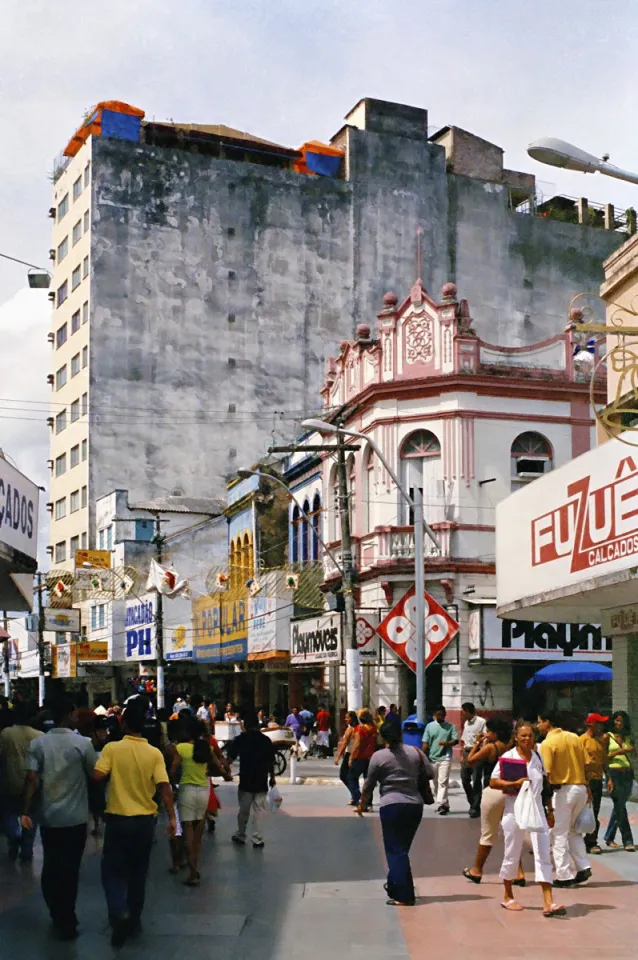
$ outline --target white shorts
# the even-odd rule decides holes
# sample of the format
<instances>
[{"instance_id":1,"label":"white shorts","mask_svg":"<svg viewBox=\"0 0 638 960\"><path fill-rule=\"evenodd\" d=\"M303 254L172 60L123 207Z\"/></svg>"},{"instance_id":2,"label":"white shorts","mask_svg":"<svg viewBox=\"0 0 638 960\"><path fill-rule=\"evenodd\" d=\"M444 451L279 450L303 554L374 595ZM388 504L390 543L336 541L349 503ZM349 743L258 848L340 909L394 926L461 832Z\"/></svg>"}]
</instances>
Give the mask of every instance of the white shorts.
<instances>
[{"instance_id":1,"label":"white shorts","mask_svg":"<svg viewBox=\"0 0 638 960\"><path fill-rule=\"evenodd\" d=\"M182 823L186 823L198 821L205 819L207 811L209 798L210 786L198 786L190 784L180 786L178 797L178 807L180 819Z\"/></svg>"},{"instance_id":2,"label":"white shorts","mask_svg":"<svg viewBox=\"0 0 638 960\"><path fill-rule=\"evenodd\" d=\"M329 731L318 731L316 737L316 742L318 746L325 747L329 746Z\"/></svg>"}]
</instances>

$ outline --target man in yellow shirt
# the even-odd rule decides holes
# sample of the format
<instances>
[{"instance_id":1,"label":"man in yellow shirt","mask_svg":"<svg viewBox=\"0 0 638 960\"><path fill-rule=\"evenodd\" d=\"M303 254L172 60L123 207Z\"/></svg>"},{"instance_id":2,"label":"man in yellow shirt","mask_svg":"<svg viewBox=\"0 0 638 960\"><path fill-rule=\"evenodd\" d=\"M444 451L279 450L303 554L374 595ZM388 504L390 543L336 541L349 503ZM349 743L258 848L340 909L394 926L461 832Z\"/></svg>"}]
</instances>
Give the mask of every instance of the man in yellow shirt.
<instances>
[{"instance_id":1,"label":"man in yellow shirt","mask_svg":"<svg viewBox=\"0 0 638 960\"><path fill-rule=\"evenodd\" d=\"M610 719L597 713L590 713L586 719L587 730L580 737L585 753L585 772L592 799L593 810L596 822L595 830L585 836L585 843L588 854L601 854L602 851L598 843L599 822L598 818L602 799L604 777L607 766L607 744L604 732L604 724Z\"/></svg>"},{"instance_id":2,"label":"man in yellow shirt","mask_svg":"<svg viewBox=\"0 0 638 960\"><path fill-rule=\"evenodd\" d=\"M576 734L561 729L556 716L551 710L538 713L538 730L545 738L540 747L540 751L554 795L554 814L555 824L551 831L552 850L556 874L555 887L568 887L587 882L592 875L583 836L575 832L574 827L577 818L590 799L585 771L585 755L582 742Z\"/></svg>"},{"instance_id":3,"label":"man in yellow shirt","mask_svg":"<svg viewBox=\"0 0 638 960\"><path fill-rule=\"evenodd\" d=\"M158 790L169 817L169 832L174 836L177 829L172 794L162 753L141 736L146 718L142 706L133 701L124 714L124 739L106 745L95 767L94 779L99 780L110 777L107 793L105 834L101 866L103 883L112 930L112 945L118 947L123 945L127 937L139 932L141 915L144 905L146 881L152 847L157 807L154 797Z\"/></svg>"}]
</instances>

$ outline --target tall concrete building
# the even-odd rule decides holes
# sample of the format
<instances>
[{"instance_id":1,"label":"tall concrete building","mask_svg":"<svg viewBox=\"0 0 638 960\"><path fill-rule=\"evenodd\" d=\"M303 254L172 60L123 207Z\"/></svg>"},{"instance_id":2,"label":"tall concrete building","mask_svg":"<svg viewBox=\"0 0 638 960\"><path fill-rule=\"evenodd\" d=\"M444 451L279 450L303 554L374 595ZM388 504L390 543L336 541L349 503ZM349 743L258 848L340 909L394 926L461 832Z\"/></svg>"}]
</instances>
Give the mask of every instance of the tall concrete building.
<instances>
[{"instance_id":1,"label":"tall concrete building","mask_svg":"<svg viewBox=\"0 0 638 960\"><path fill-rule=\"evenodd\" d=\"M298 420L318 408L324 361L369 313L391 283L404 290L413 283L419 233L424 287L437 292L446 281L454 281L468 298L486 341L514 347L534 343L563 329L570 296L601 282L601 263L624 239L620 232L569 222L561 206L559 220L536 215L534 177L505 169L501 148L453 126L429 135L426 110L366 98L356 105L329 145L308 144L296 151L225 127L146 122L142 111L114 101L101 104L72 137L54 173L53 200L51 366L51 552L54 565L65 564L78 546L110 546L110 524L94 536L94 500L117 488L127 488L135 500L179 493L208 497L222 494L225 476L263 454L274 425L279 439L295 434Z\"/></svg>"}]
</instances>

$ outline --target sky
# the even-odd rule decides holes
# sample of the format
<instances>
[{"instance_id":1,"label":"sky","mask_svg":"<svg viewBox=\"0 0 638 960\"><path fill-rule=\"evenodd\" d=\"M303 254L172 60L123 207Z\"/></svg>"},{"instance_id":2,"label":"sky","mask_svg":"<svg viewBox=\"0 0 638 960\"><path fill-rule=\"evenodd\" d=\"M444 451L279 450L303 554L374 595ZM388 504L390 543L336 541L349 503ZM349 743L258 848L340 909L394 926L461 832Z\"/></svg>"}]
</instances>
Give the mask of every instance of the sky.
<instances>
[{"instance_id":1,"label":"sky","mask_svg":"<svg viewBox=\"0 0 638 960\"><path fill-rule=\"evenodd\" d=\"M449 123L460 126L504 148L506 167L535 173L544 197L562 193L625 207L638 204L637 187L596 175L588 177L543 166L527 157L526 144L541 136L557 136L599 156L609 152L612 164L638 170L638 144L634 133L635 41L638 31L638 5L606 0L392 0L325 0L318 5L282 0L124 0L61 0L57 5L33 0L3 0L0 36L0 117L3 134L0 152L0 252L46 266L50 239L50 178L53 162L90 108L99 100L120 99L144 109L148 118L227 124L293 147L309 139L327 139L341 127L345 113L362 97L370 96L428 108L431 131ZM29 420L29 401L46 401L50 394L45 382L50 364L49 307L45 292L25 292L25 269L0 258L0 357L3 383L0 404L0 445L36 482L45 482L48 436L44 413ZM10 419L9 406L21 406L23 420Z\"/></svg>"}]
</instances>

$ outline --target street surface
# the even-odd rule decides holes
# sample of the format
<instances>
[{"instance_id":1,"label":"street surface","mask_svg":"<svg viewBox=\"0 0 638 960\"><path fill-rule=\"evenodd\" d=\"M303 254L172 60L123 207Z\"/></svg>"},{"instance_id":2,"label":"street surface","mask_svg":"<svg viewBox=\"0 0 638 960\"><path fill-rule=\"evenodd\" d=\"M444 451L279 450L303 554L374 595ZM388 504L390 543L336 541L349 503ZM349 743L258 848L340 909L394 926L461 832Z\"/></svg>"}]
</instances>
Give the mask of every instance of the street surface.
<instances>
[{"instance_id":1,"label":"street surface","mask_svg":"<svg viewBox=\"0 0 638 960\"><path fill-rule=\"evenodd\" d=\"M348 795L340 786L310 785L292 787L282 781L283 807L266 819L266 848L262 851L236 847L229 841L235 825L236 785L223 785L219 792L223 805L215 836L204 837L201 888L191 890L166 872L169 865L168 843L162 827L154 851L141 939L128 942L119 954L110 946L99 869L99 841L89 838L83 866L78 911L82 934L74 944L58 943L51 938L47 912L39 892L40 847L32 867L11 864L0 848L0 957L30 960L104 960L118 954L125 960L354 960L518 960L600 960L636 958L638 855L612 851L593 859L594 878L585 888L556 891L556 899L568 906L568 917L549 921L540 916L541 892L533 885L516 893L526 911L509 915L500 906L502 887L495 875L500 867L501 847L495 848L482 885L472 885L461 876L461 869L472 862L479 833L478 823L467 818L465 798L453 790L451 816L442 818L428 808L413 848L412 861L418 894L417 907L399 909L387 906L382 886L386 870L376 813L360 820L347 805ZM525 855L525 868L531 868L531 855ZM610 803L605 800L604 821L608 816Z\"/></svg>"}]
</instances>

